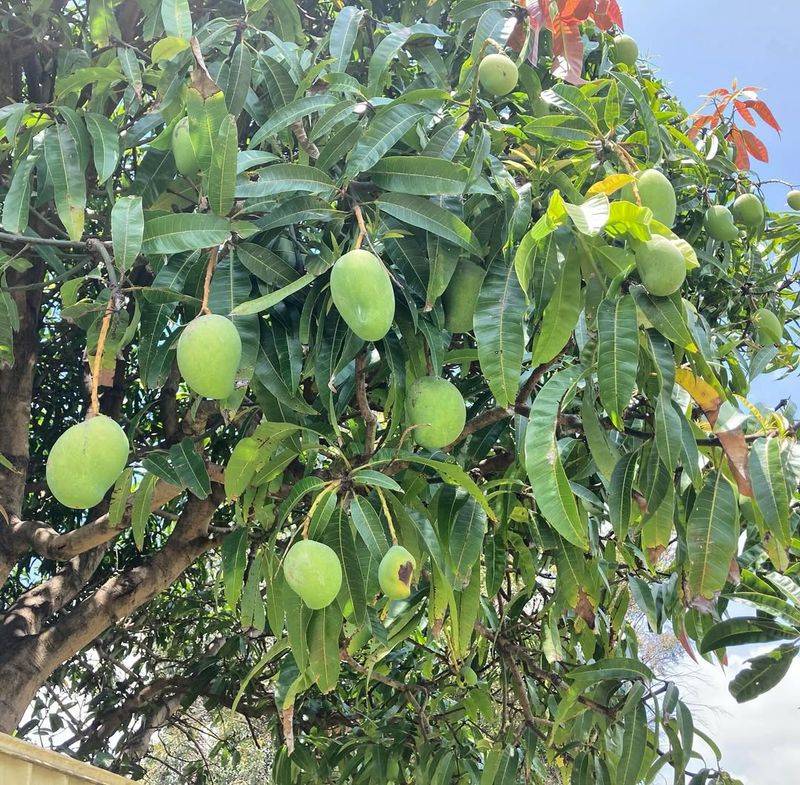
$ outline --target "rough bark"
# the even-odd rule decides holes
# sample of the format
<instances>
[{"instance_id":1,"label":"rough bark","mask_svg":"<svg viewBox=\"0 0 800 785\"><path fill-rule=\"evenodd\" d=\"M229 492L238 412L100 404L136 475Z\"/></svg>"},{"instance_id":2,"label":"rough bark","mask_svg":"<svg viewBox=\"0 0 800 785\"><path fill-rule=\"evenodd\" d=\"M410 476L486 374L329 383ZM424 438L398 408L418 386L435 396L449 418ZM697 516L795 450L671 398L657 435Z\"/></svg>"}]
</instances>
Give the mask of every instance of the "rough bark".
<instances>
[{"instance_id":1,"label":"rough bark","mask_svg":"<svg viewBox=\"0 0 800 785\"><path fill-rule=\"evenodd\" d=\"M10 732L14 730L37 691L57 668L94 640L108 628L133 612L171 584L202 554L219 545L222 540L209 537L208 527L215 510L221 501L219 486L215 485L211 496L204 501L191 497L166 545L143 564L110 578L91 595L54 623L39 632L18 637L5 649L0 667L0 732Z\"/></svg>"}]
</instances>

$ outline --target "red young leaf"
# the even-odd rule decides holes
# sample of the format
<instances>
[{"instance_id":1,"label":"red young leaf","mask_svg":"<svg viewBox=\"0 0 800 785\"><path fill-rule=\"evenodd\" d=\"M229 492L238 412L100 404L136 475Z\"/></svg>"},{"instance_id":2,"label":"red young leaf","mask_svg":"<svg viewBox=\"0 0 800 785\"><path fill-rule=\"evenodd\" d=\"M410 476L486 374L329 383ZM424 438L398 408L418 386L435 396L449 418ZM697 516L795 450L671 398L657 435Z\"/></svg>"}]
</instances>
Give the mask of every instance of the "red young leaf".
<instances>
[{"instance_id":1,"label":"red young leaf","mask_svg":"<svg viewBox=\"0 0 800 785\"><path fill-rule=\"evenodd\" d=\"M544 29L552 29L552 19L550 13L550 9L549 0L531 0L528 6L528 14L532 37L532 46L529 55L529 60L534 66L538 60L539 42L540 32Z\"/></svg>"},{"instance_id":2,"label":"red young leaf","mask_svg":"<svg viewBox=\"0 0 800 785\"><path fill-rule=\"evenodd\" d=\"M717 97L725 95L729 95L731 93L725 88L717 88L708 94L708 97L711 98Z\"/></svg>"},{"instance_id":3,"label":"red young leaf","mask_svg":"<svg viewBox=\"0 0 800 785\"><path fill-rule=\"evenodd\" d=\"M595 21L602 29L607 30L615 25L621 29L624 29L622 13L619 5L618 0L598 0L597 9L594 15Z\"/></svg>"},{"instance_id":4,"label":"red young leaf","mask_svg":"<svg viewBox=\"0 0 800 785\"><path fill-rule=\"evenodd\" d=\"M750 161L746 143L739 128L734 125L726 138L734 144L736 153L735 163L738 169L742 171L750 171Z\"/></svg>"},{"instance_id":5,"label":"red young leaf","mask_svg":"<svg viewBox=\"0 0 800 785\"><path fill-rule=\"evenodd\" d=\"M763 100L761 100L744 102L752 109L769 125L777 132L780 134L782 129L769 108Z\"/></svg>"},{"instance_id":6,"label":"red young leaf","mask_svg":"<svg viewBox=\"0 0 800 785\"><path fill-rule=\"evenodd\" d=\"M756 121L746 103L736 100L735 99L734 104L737 111L740 115L749 125L754 127L756 125Z\"/></svg>"},{"instance_id":7,"label":"red young leaf","mask_svg":"<svg viewBox=\"0 0 800 785\"><path fill-rule=\"evenodd\" d=\"M714 119L714 115L708 114L706 115L695 115L695 120L688 133L689 138L694 139L702 128L707 125L713 130L714 125L712 123Z\"/></svg>"},{"instance_id":8,"label":"red young leaf","mask_svg":"<svg viewBox=\"0 0 800 785\"><path fill-rule=\"evenodd\" d=\"M563 22L571 24L585 21L595 11L595 0L559 0L558 4L559 8L559 16Z\"/></svg>"},{"instance_id":9,"label":"red young leaf","mask_svg":"<svg viewBox=\"0 0 800 785\"><path fill-rule=\"evenodd\" d=\"M740 132L743 138L749 152L753 157L762 162L769 162L769 157L768 152L766 147L762 141L756 137L753 133L743 128Z\"/></svg>"},{"instance_id":10,"label":"red young leaf","mask_svg":"<svg viewBox=\"0 0 800 785\"><path fill-rule=\"evenodd\" d=\"M577 24L571 25L565 23L558 17L554 20L553 41L554 65L552 71L554 76L574 85L580 85L585 83L582 77L583 61L583 45Z\"/></svg>"}]
</instances>

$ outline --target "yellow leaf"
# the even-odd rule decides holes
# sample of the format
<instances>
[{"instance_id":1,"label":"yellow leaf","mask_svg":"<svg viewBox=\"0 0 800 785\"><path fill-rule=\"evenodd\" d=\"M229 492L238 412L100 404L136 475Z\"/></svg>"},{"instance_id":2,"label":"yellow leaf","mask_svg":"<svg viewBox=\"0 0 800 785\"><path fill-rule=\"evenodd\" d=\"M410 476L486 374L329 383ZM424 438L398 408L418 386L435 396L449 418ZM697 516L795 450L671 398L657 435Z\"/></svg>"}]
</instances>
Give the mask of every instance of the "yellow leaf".
<instances>
[{"instance_id":1,"label":"yellow leaf","mask_svg":"<svg viewBox=\"0 0 800 785\"><path fill-rule=\"evenodd\" d=\"M587 190L587 196L591 196L603 193L607 195L612 195L630 183L634 181L635 177L628 174L613 174L594 184Z\"/></svg>"}]
</instances>

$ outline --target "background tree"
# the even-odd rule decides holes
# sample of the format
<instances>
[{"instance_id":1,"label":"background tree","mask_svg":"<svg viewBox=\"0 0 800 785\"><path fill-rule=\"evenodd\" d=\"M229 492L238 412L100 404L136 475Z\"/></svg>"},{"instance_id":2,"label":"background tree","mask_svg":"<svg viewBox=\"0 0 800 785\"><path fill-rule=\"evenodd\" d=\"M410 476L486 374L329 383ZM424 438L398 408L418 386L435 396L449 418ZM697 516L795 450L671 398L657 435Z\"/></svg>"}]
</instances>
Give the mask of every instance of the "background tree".
<instances>
[{"instance_id":1,"label":"background tree","mask_svg":"<svg viewBox=\"0 0 800 785\"><path fill-rule=\"evenodd\" d=\"M0 583L0 730L42 737L79 756L136 775L157 729L191 727L191 705L211 716L230 708L274 734L274 782L537 782L553 771L569 783L649 783L666 764L695 782L730 782L717 763L692 758L698 730L677 689L643 664L628 611L635 602L655 633L671 628L687 650L724 658L725 647L758 640L777 643L730 684L743 702L777 683L796 656L800 631L796 495L799 466L791 407L760 411L745 397L755 377L795 368L797 214L765 214L727 120L698 125L641 63L630 40L612 38L623 22L615 0L539 2L380 2L344 6L284 0L239 3L92 2L6 5L2 16L3 255L0 259ZM305 539L322 555L309 571L287 552ZM201 749L182 775L202 783L210 763ZM749 618L725 619L734 598L757 609ZM234 754L238 736L221 734L213 754ZM127 470L112 459L128 439Z\"/></svg>"}]
</instances>

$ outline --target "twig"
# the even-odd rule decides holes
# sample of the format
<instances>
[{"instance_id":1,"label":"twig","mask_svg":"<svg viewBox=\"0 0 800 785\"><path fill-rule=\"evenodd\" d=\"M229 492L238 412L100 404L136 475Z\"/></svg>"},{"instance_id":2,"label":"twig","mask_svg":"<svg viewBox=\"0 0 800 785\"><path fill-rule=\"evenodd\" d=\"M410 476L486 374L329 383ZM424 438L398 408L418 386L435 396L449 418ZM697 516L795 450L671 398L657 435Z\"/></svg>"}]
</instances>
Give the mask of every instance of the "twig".
<instances>
[{"instance_id":1,"label":"twig","mask_svg":"<svg viewBox=\"0 0 800 785\"><path fill-rule=\"evenodd\" d=\"M375 489L381 503L382 509L387 520L387 524L389 529L393 545L398 545L398 539L394 527L393 520L384 495L380 488L376 487Z\"/></svg>"},{"instance_id":2,"label":"twig","mask_svg":"<svg viewBox=\"0 0 800 785\"><path fill-rule=\"evenodd\" d=\"M108 301L101 326L96 348L92 372L91 395L90 416L95 416L99 414L99 396L98 391L101 367L104 349L112 315L113 315L115 304L115 298L113 292Z\"/></svg>"},{"instance_id":3,"label":"twig","mask_svg":"<svg viewBox=\"0 0 800 785\"><path fill-rule=\"evenodd\" d=\"M210 314L211 312L208 306L208 302L209 298L211 281L217 264L219 253L219 249L217 245L210 249L208 262L205 274L202 303L200 310L201 314Z\"/></svg>"},{"instance_id":4,"label":"twig","mask_svg":"<svg viewBox=\"0 0 800 785\"><path fill-rule=\"evenodd\" d=\"M367 231L360 205L356 203L353 207L354 212L359 229L359 233L355 242L355 248L359 249L367 235Z\"/></svg>"},{"instance_id":5,"label":"twig","mask_svg":"<svg viewBox=\"0 0 800 785\"><path fill-rule=\"evenodd\" d=\"M45 245L57 247L71 248L79 248L88 249L90 243L95 242L108 246L112 245L90 237L88 241L76 241L53 238L46 238L12 233L0 232L0 242L4 242Z\"/></svg>"}]
</instances>

